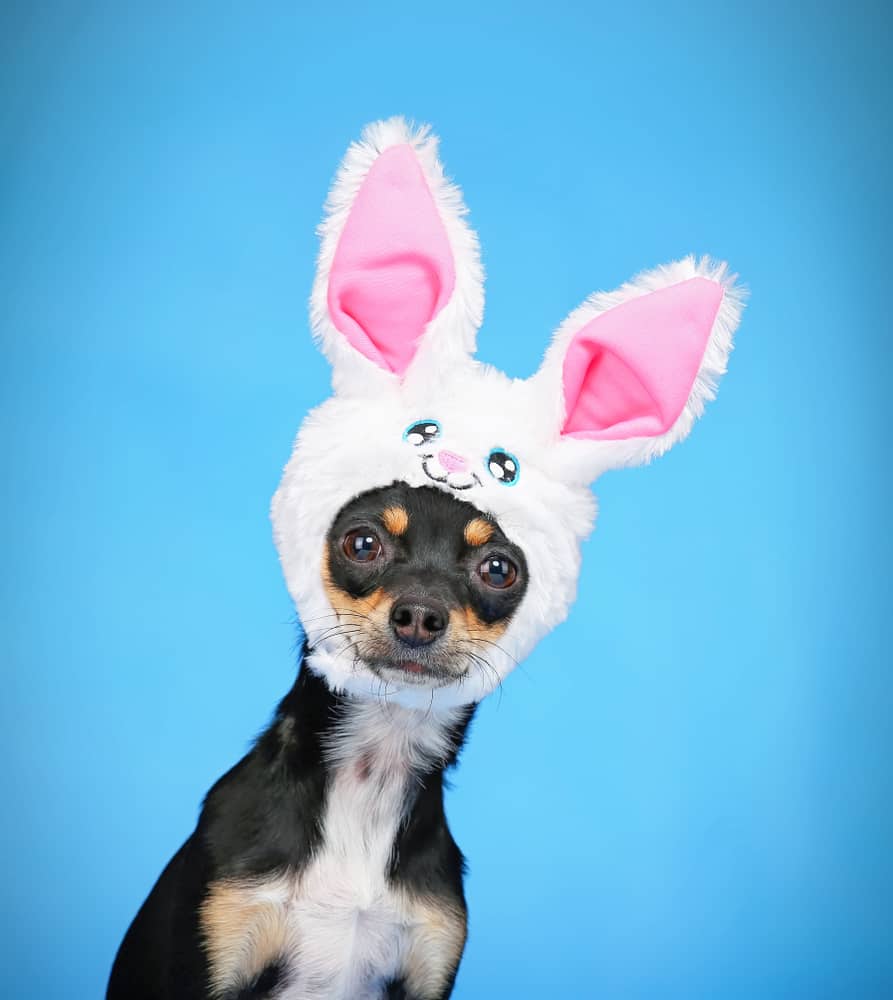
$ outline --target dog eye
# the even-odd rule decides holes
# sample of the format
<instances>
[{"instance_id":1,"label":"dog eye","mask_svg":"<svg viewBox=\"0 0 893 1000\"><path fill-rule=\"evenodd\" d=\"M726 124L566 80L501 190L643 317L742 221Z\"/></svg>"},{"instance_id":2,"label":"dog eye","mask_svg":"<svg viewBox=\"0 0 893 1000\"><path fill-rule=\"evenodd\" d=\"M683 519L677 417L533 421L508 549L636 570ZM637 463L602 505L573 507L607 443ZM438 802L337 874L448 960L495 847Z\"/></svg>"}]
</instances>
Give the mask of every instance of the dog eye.
<instances>
[{"instance_id":1,"label":"dog eye","mask_svg":"<svg viewBox=\"0 0 893 1000\"><path fill-rule=\"evenodd\" d=\"M486 585L494 589L506 589L514 583L517 577L517 568L514 563L502 556L491 556L484 560L477 569L478 574Z\"/></svg>"},{"instance_id":2,"label":"dog eye","mask_svg":"<svg viewBox=\"0 0 893 1000\"><path fill-rule=\"evenodd\" d=\"M368 529L362 528L349 532L343 539L342 548L346 556L352 561L362 563L369 563L377 559L381 556L383 549L382 545L377 535Z\"/></svg>"},{"instance_id":3,"label":"dog eye","mask_svg":"<svg viewBox=\"0 0 893 1000\"><path fill-rule=\"evenodd\" d=\"M439 437L441 430L439 422L435 420L423 420L414 423L407 428L403 436L406 441L415 446L419 446L427 443Z\"/></svg>"},{"instance_id":4,"label":"dog eye","mask_svg":"<svg viewBox=\"0 0 893 1000\"><path fill-rule=\"evenodd\" d=\"M488 457L487 466L490 473L494 478L506 485L512 485L517 482L520 474L520 468L517 458L513 455L501 449L496 448L491 451Z\"/></svg>"}]
</instances>

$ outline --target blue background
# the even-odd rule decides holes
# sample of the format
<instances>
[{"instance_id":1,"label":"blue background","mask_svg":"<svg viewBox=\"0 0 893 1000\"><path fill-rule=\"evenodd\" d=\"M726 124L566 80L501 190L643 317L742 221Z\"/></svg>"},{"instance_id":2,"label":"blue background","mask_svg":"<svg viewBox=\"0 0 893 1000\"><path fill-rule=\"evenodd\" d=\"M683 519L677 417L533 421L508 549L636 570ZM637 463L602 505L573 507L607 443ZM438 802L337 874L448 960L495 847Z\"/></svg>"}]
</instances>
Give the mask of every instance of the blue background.
<instances>
[{"instance_id":1,"label":"blue background","mask_svg":"<svg viewBox=\"0 0 893 1000\"><path fill-rule=\"evenodd\" d=\"M434 124L481 236L490 282L480 355L520 376L534 371L551 328L594 288L612 288L637 271L695 250L731 260L753 294L720 395L688 442L651 468L608 475L598 486L602 510L572 615L482 709L447 805L455 834L470 860L471 933L456 998L876 998L893 995L893 748L889 624L890 146L889 19L882 4L708 3L456 3L441 5L4 3L0 28L0 300L2 307L3 593L2 801L3 995L75 1000L100 996L118 940L164 863L191 829L202 794L245 750L293 679L295 625L270 538L267 508L301 416L328 393L328 369L311 343L305 318L322 201L342 151L367 121L399 112Z\"/></svg>"}]
</instances>

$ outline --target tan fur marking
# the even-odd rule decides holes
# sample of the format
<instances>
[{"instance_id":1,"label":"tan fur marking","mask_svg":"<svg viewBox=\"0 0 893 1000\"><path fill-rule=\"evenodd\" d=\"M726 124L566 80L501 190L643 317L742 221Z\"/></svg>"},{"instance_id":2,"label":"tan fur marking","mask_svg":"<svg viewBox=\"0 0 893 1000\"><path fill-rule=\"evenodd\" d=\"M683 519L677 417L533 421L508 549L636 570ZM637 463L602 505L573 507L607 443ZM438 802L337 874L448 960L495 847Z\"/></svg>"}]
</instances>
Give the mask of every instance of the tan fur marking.
<instances>
[{"instance_id":1,"label":"tan fur marking","mask_svg":"<svg viewBox=\"0 0 893 1000\"><path fill-rule=\"evenodd\" d=\"M355 598L339 587L333 582L329 568L329 553L327 545L322 554L321 575L325 592L332 607L343 623L360 626L362 620L369 618L380 627L386 623L392 598L381 588L362 598Z\"/></svg>"},{"instance_id":2,"label":"tan fur marking","mask_svg":"<svg viewBox=\"0 0 893 1000\"><path fill-rule=\"evenodd\" d=\"M200 920L205 949L208 956L212 991L217 996L238 984L249 982L269 964L282 956L287 944L287 910L283 903L276 902L275 892L265 891L270 888L275 889L278 883L222 881L212 885L201 907Z\"/></svg>"},{"instance_id":3,"label":"tan fur marking","mask_svg":"<svg viewBox=\"0 0 893 1000\"><path fill-rule=\"evenodd\" d=\"M505 632L509 623L508 619L503 619L489 624L482 621L472 609L468 607L452 610L450 617L451 628L462 638L473 641L477 639L493 641L497 641Z\"/></svg>"},{"instance_id":4,"label":"tan fur marking","mask_svg":"<svg viewBox=\"0 0 893 1000\"><path fill-rule=\"evenodd\" d=\"M332 580L329 570L329 552L327 546L323 554L321 572L324 588L329 601L336 613L338 624L354 627L345 631L345 645L350 643L357 652L372 659L387 659L391 654L387 638L390 634L389 617L394 598L382 588L363 598L355 598L337 586ZM476 652L486 660L489 652L488 642L497 642L507 630L509 620L505 619L489 624L482 621L470 607L464 607L450 611L449 651L459 654L454 658L457 676L468 669L468 652Z\"/></svg>"},{"instance_id":5,"label":"tan fur marking","mask_svg":"<svg viewBox=\"0 0 893 1000\"><path fill-rule=\"evenodd\" d=\"M356 603L362 604L371 611L373 611L377 609L380 603L388 597L388 596L383 589L379 588L366 597Z\"/></svg>"},{"instance_id":6,"label":"tan fur marking","mask_svg":"<svg viewBox=\"0 0 893 1000\"><path fill-rule=\"evenodd\" d=\"M407 993L422 1000L439 997L460 961L466 939L466 914L457 906L430 898L407 898L406 902L413 921L408 930L409 944L403 972L405 977Z\"/></svg>"},{"instance_id":7,"label":"tan fur marking","mask_svg":"<svg viewBox=\"0 0 893 1000\"><path fill-rule=\"evenodd\" d=\"M491 539L494 533L494 526L484 518L480 517L475 517L465 526L464 533L465 540L469 546L475 547L484 545Z\"/></svg>"},{"instance_id":8,"label":"tan fur marking","mask_svg":"<svg viewBox=\"0 0 893 1000\"><path fill-rule=\"evenodd\" d=\"M391 534L398 537L405 534L409 526L409 516L407 511L402 506L396 505L386 508L382 513L382 521L387 531Z\"/></svg>"}]
</instances>

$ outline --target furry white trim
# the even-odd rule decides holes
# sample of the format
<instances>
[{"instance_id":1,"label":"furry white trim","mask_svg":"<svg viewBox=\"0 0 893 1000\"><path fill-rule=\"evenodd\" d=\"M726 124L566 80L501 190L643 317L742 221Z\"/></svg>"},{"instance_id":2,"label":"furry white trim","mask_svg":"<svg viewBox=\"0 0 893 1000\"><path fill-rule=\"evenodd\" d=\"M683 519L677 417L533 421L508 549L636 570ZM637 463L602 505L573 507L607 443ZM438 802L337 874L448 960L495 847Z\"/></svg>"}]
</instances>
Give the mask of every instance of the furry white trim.
<instances>
[{"instance_id":1,"label":"furry white trim","mask_svg":"<svg viewBox=\"0 0 893 1000\"><path fill-rule=\"evenodd\" d=\"M534 380L542 383L542 406L551 408L552 417L560 426L565 416L565 402L561 382L562 366L571 340L593 319L626 302L697 277L705 278L722 286L723 294L692 389L684 408L670 429L658 437L640 437L617 441L596 441L567 437L558 440L558 469L561 475L588 485L609 469L648 463L685 438L703 412L706 401L714 399L719 379L726 372L728 359L733 346L733 335L739 324L746 297L746 290L735 283L738 275L730 274L727 263L690 256L640 274L614 291L594 293L565 319L554 335L541 367Z\"/></svg>"},{"instance_id":2,"label":"furry white trim","mask_svg":"<svg viewBox=\"0 0 893 1000\"><path fill-rule=\"evenodd\" d=\"M575 595L581 542L593 528L596 506L588 485L606 469L650 460L687 435L724 370L744 298L723 264L689 258L643 274L614 292L594 294L558 328L539 372L528 380L515 380L471 358L483 305L482 277L476 236L464 222L465 211L458 189L446 181L436 154L436 141L425 128L413 131L398 118L368 126L360 142L350 148L329 197L311 309L313 330L333 366L334 395L305 418L272 505L274 535L287 583L312 647L310 664L334 689L437 712L484 698L568 612ZM526 552L530 578L529 589L499 645L490 651L491 668L434 691L386 686L368 667L352 658L344 640L324 636L335 615L320 580L326 532L339 509L358 494L396 481L440 488L496 517L505 533ZM402 379L359 354L336 329L328 313L327 286L338 242L365 177L381 152L403 142L413 149L436 202L454 258L456 281L453 295L427 328ZM566 416L561 367L572 338L592 319L621 304L694 277L706 278L723 288L719 307L687 402L670 429L659 436L615 441L582 440L560 434ZM467 457L481 484L457 493L448 482L433 482L424 470L419 449L402 437L411 423L436 418L443 432L437 446ZM517 483L508 487L488 472L489 451L498 447L513 453L521 465Z\"/></svg>"},{"instance_id":3,"label":"furry white trim","mask_svg":"<svg viewBox=\"0 0 893 1000\"><path fill-rule=\"evenodd\" d=\"M325 204L326 216L318 228L321 242L316 275L310 301L311 328L333 368L333 387L336 392L359 391L373 394L398 379L393 373L384 371L352 348L332 323L327 302L329 278L338 243L358 194L372 166L381 154L392 147L405 144L411 147L421 168L443 224L454 259L456 281L452 298L427 328L422 354L429 352L441 354L441 363L450 366L474 353L477 333L482 321L484 302L483 275L477 235L465 222L467 210L458 187L447 178L437 155L439 142L426 125L415 129L399 116L367 125L359 141L351 144L339 169Z\"/></svg>"}]
</instances>

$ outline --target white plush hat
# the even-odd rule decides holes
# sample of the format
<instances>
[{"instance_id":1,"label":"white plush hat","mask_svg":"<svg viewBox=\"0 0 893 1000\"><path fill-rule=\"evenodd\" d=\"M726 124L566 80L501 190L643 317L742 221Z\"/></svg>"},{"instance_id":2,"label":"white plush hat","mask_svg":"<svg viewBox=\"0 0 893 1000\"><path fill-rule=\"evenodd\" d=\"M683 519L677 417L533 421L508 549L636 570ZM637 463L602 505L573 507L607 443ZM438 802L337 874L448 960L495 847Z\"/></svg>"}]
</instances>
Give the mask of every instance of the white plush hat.
<instances>
[{"instance_id":1,"label":"white plush hat","mask_svg":"<svg viewBox=\"0 0 893 1000\"><path fill-rule=\"evenodd\" d=\"M589 485L606 469L647 462L686 436L723 375L742 307L742 294L724 264L689 258L643 273L614 292L591 295L557 330L539 371L527 380L513 379L474 358L476 334L482 320L483 280L476 234L468 227L460 191L446 179L429 129L411 130L401 118L371 124L349 149L328 199L311 305L312 330L333 367L333 395L305 418L272 505L274 533L285 577L308 637L310 665L335 689L363 696L380 695L381 681L367 666L343 654L343 641L326 635L334 615L320 576L326 534L338 510L360 493L396 482L439 488L495 517L508 537L525 551L529 572L529 589L490 659L493 668L431 692L391 686L387 697L403 704L446 708L482 699L566 615L575 596L581 542L593 528L596 507Z\"/></svg>"}]
</instances>

